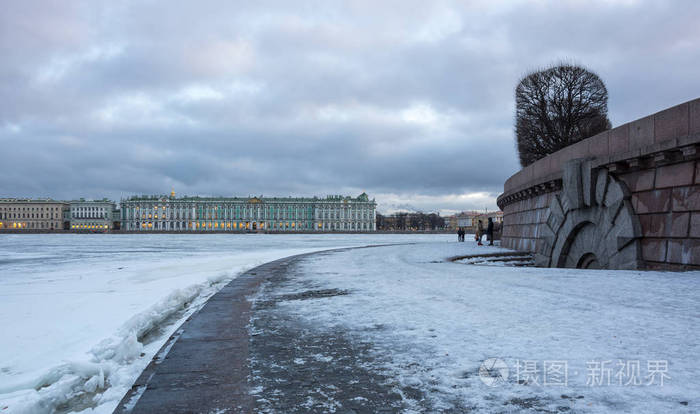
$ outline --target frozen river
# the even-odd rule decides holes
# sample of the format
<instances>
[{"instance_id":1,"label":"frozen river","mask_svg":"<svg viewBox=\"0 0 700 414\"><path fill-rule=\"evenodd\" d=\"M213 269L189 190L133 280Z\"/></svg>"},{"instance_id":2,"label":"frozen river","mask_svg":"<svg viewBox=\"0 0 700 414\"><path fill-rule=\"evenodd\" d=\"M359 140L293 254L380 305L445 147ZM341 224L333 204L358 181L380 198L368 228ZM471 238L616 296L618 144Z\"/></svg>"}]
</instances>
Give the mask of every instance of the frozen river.
<instances>
[{"instance_id":1,"label":"frozen river","mask_svg":"<svg viewBox=\"0 0 700 414\"><path fill-rule=\"evenodd\" d=\"M499 251L497 247L476 247L473 242L456 243L454 235L0 235L0 396L0 413L110 412L175 328L219 289L242 272L263 263L296 254L345 247L405 243L409 245L350 250L303 258L290 282L275 289L274 297L294 296L312 289L348 293L305 300L280 301L276 309L319 335L342 334L349 342L366 344L375 363L364 367L389 378L402 399L395 404L403 412L628 412L698 412L698 356L700 352L700 271L687 273L521 268L445 262L446 257ZM331 397L343 385L321 384L321 391L309 395L309 404L343 405ZM255 387L259 401L272 401L269 393L277 390ZM293 364L312 364L300 356ZM253 378L263 384L276 378Z\"/></svg>"},{"instance_id":2,"label":"frozen river","mask_svg":"<svg viewBox=\"0 0 700 414\"><path fill-rule=\"evenodd\" d=\"M257 265L290 255L334 248L378 244L440 241L453 240L451 235L229 235L223 234L201 235L93 235L55 234L51 235L0 235L0 323L3 339L0 343L0 412L67 412L95 407L97 412L110 412L144 367L176 327L210 296L238 274Z\"/></svg>"}]
</instances>

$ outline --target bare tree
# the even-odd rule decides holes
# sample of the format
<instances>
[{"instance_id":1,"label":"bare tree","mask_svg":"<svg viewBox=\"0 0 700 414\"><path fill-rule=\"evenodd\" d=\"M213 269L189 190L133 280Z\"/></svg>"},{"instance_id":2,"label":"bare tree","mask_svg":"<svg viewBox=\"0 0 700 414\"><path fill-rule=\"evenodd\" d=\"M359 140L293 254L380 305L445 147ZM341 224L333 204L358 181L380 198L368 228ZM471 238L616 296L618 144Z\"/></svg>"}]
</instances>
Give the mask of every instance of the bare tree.
<instances>
[{"instance_id":1,"label":"bare tree","mask_svg":"<svg viewBox=\"0 0 700 414\"><path fill-rule=\"evenodd\" d=\"M521 165L526 166L546 156L576 142L611 128L611 124L607 116L607 107L608 93L603 81L594 73L582 67L569 64L561 64L550 68L530 73L521 80L515 89L516 109L516 139Z\"/></svg>"}]
</instances>

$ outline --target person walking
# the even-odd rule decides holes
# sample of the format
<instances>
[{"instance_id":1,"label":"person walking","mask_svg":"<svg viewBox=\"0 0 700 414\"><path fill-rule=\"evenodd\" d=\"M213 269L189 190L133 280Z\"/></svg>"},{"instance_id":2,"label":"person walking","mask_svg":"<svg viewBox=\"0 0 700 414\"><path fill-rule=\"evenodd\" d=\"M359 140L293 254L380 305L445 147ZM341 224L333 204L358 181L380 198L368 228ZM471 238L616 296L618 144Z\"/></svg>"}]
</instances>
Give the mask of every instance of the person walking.
<instances>
[{"instance_id":1,"label":"person walking","mask_svg":"<svg viewBox=\"0 0 700 414\"><path fill-rule=\"evenodd\" d=\"M490 246L494 246L493 245L494 223L492 218L490 217L489 217L486 231L487 237Z\"/></svg>"},{"instance_id":2,"label":"person walking","mask_svg":"<svg viewBox=\"0 0 700 414\"><path fill-rule=\"evenodd\" d=\"M482 220L478 220L477 230L476 237L478 247L483 245L481 240L483 236L484 231L483 224Z\"/></svg>"},{"instance_id":3,"label":"person walking","mask_svg":"<svg viewBox=\"0 0 700 414\"><path fill-rule=\"evenodd\" d=\"M462 229L460 226L457 231L458 238L458 242L461 242L462 240L463 234Z\"/></svg>"}]
</instances>

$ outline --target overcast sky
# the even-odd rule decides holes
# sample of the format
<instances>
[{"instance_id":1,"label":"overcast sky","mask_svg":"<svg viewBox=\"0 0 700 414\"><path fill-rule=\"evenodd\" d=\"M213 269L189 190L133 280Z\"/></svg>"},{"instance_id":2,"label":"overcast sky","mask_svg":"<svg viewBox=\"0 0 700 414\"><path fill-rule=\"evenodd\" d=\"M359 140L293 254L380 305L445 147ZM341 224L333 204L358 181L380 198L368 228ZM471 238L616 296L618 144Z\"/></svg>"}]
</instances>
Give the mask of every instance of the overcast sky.
<instances>
[{"instance_id":1,"label":"overcast sky","mask_svg":"<svg viewBox=\"0 0 700 414\"><path fill-rule=\"evenodd\" d=\"M599 74L608 87L610 117L614 126L700 96L700 1L550 1L523 2L358 1L354 2L252 1L4 1L0 13L0 197L119 198L135 194L165 194L173 188L180 195L268 196L345 194L354 196L364 191L376 199L382 212L408 208L446 213L471 209L493 209L505 179L519 169L513 140L514 87L525 72L565 59L585 65Z\"/></svg>"}]
</instances>

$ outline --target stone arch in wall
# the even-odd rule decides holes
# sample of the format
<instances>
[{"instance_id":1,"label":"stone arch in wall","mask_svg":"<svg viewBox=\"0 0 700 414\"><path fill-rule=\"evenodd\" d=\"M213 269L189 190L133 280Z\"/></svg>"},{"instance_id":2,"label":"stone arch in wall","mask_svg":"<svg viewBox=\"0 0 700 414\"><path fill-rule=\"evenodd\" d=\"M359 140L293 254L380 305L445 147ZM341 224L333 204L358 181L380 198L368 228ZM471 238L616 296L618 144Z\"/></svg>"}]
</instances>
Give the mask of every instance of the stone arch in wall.
<instances>
[{"instance_id":1,"label":"stone arch in wall","mask_svg":"<svg viewBox=\"0 0 700 414\"><path fill-rule=\"evenodd\" d=\"M639 239L642 235L641 226L630 201L630 193L625 183L610 175L605 168L593 169L591 159L576 159L566 163L564 167L561 192L553 198L547 212L546 222L540 228L540 246L537 250L536 261L539 265L550 267L616 269L639 269L642 263Z\"/></svg>"}]
</instances>

